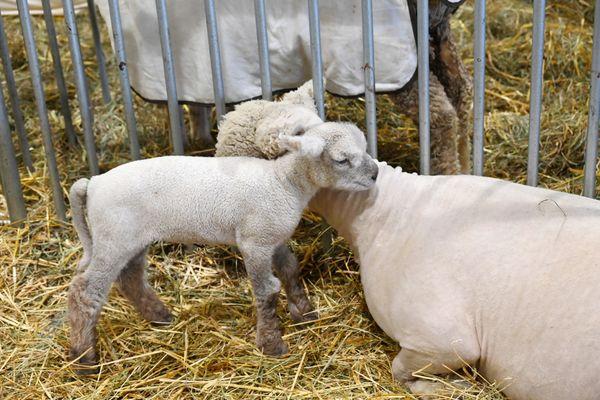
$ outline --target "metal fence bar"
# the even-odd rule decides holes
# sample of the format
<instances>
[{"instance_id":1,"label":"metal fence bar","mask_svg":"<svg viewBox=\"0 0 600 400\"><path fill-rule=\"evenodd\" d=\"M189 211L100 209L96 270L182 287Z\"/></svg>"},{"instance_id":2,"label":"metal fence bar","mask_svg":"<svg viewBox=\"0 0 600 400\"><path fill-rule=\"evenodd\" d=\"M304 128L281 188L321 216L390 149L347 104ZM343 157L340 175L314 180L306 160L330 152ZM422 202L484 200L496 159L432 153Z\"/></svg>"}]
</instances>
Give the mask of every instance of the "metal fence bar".
<instances>
[{"instance_id":1,"label":"metal fence bar","mask_svg":"<svg viewBox=\"0 0 600 400\"><path fill-rule=\"evenodd\" d=\"M418 60L418 78L419 100L419 132L420 154L420 174L425 175L430 175L430 127L429 104L429 7L428 0L419 0L417 4L417 26L418 36L417 40Z\"/></svg>"},{"instance_id":2,"label":"metal fence bar","mask_svg":"<svg viewBox=\"0 0 600 400\"><path fill-rule=\"evenodd\" d=\"M42 0L43 11L50 50L52 55L56 84L58 89L61 106L61 111L65 125L65 129L68 142L71 147L75 147L77 143L77 139L73 125L71 111L69 106L69 102L60 55L55 27L49 0Z\"/></svg>"},{"instance_id":3,"label":"metal fence bar","mask_svg":"<svg viewBox=\"0 0 600 400\"><path fill-rule=\"evenodd\" d=\"M63 0L63 7L66 26L69 33L69 43L74 72L83 127L84 139L90 173L92 175L97 175L99 172L93 128L93 116L89 96L89 91L85 74L79 39L74 10L73 0Z\"/></svg>"},{"instance_id":4,"label":"metal fence bar","mask_svg":"<svg viewBox=\"0 0 600 400\"><path fill-rule=\"evenodd\" d=\"M265 7L265 0L254 0L255 17L259 50L262 95L263 99L271 101L272 99L272 86L270 72L270 65L268 41L267 26Z\"/></svg>"},{"instance_id":5,"label":"metal fence bar","mask_svg":"<svg viewBox=\"0 0 600 400\"><path fill-rule=\"evenodd\" d=\"M102 47L101 39L97 21L96 11L95 7L94 0L87 0L88 10L90 21L94 44L100 79L104 103L108 103L111 101L111 97L107 74L106 70L105 57Z\"/></svg>"},{"instance_id":6,"label":"metal fence bar","mask_svg":"<svg viewBox=\"0 0 600 400\"><path fill-rule=\"evenodd\" d=\"M196 139L203 138L211 138L211 106L205 106L203 105L196 108L196 112L198 113L198 117L200 121L200 126L196 127L199 128L196 132Z\"/></svg>"},{"instance_id":7,"label":"metal fence bar","mask_svg":"<svg viewBox=\"0 0 600 400\"><path fill-rule=\"evenodd\" d=\"M123 35L121 17L119 7L119 0L109 0L108 2L116 57L124 106L130 144L130 153L133 160L140 160L140 149L138 137L136 120L134 110L127 64L127 59Z\"/></svg>"},{"instance_id":8,"label":"metal fence bar","mask_svg":"<svg viewBox=\"0 0 600 400\"><path fill-rule=\"evenodd\" d=\"M593 47L592 60L589 107L586 146L584 176L584 196L595 198L596 168L598 153L598 148L600 93L600 0L595 0L594 21Z\"/></svg>"},{"instance_id":9,"label":"metal fence bar","mask_svg":"<svg viewBox=\"0 0 600 400\"><path fill-rule=\"evenodd\" d=\"M321 119L325 120L324 98L323 77L323 67L321 47L320 31L319 0L308 0L309 16L310 41L312 57L312 69L313 91L318 113Z\"/></svg>"},{"instance_id":10,"label":"metal fence bar","mask_svg":"<svg viewBox=\"0 0 600 400\"><path fill-rule=\"evenodd\" d=\"M223 81L221 56L218 35L217 21L214 0L206 0L204 1L210 54L215 105L216 110L217 122L220 121L222 116L227 112L225 106L224 85Z\"/></svg>"},{"instance_id":11,"label":"metal fence bar","mask_svg":"<svg viewBox=\"0 0 600 400\"><path fill-rule=\"evenodd\" d=\"M17 0L17 5L25 44L36 103L39 116L45 154L49 174L52 188L55 207L58 218L63 221L66 221L65 205L52 141L52 136L47 112L46 103L41 74L33 32L29 8L27 0Z\"/></svg>"},{"instance_id":12,"label":"metal fence bar","mask_svg":"<svg viewBox=\"0 0 600 400\"><path fill-rule=\"evenodd\" d=\"M473 147L473 173L482 177L484 168L484 139L485 141L484 128L485 94L485 67L486 57L485 53L486 33L486 0L476 0L475 4L474 29L474 75L473 98L474 102L473 107L474 120Z\"/></svg>"},{"instance_id":13,"label":"metal fence bar","mask_svg":"<svg viewBox=\"0 0 600 400\"><path fill-rule=\"evenodd\" d=\"M11 223L26 219L26 211L18 169L17 162L14 151L4 96L0 89L0 180L2 184L3 193L6 199L9 216Z\"/></svg>"},{"instance_id":14,"label":"metal fence bar","mask_svg":"<svg viewBox=\"0 0 600 400\"><path fill-rule=\"evenodd\" d=\"M3 23L3 19L0 15L0 56L2 60L3 67L9 94L15 123L23 162L30 172L34 170L33 164L29 148L30 147L25 128L23 114L21 109L19 97L14 76L14 73L11 62L10 51Z\"/></svg>"},{"instance_id":15,"label":"metal fence bar","mask_svg":"<svg viewBox=\"0 0 600 400\"><path fill-rule=\"evenodd\" d=\"M178 98L176 86L176 81L172 50L171 45L166 4L166 0L156 0L156 7L158 20L161 46L167 94L168 109L169 113L171 134L173 145L173 154L180 155L184 154L183 135L183 127L182 114L178 102Z\"/></svg>"},{"instance_id":16,"label":"metal fence bar","mask_svg":"<svg viewBox=\"0 0 600 400\"><path fill-rule=\"evenodd\" d=\"M532 60L530 97L530 114L529 133L528 156L527 184L531 186L538 186L538 174L540 135L542 96L543 65L544 45L545 15L545 0L534 0L533 21Z\"/></svg>"},{"instance_id":17,"label":"metal fence bar","mask_svg":"<svg viewBox=\"0 0 600 400\"><path fill-rule=\"evenodd\" d=\"M374 48L373 25L373 17L372 0L362 0L362 30L363 52L363 62L365 93L366 115L367 139L367 151L372 157L377 158L377 136L376 113L375 81Z\"/></svg>"}]
</instances>

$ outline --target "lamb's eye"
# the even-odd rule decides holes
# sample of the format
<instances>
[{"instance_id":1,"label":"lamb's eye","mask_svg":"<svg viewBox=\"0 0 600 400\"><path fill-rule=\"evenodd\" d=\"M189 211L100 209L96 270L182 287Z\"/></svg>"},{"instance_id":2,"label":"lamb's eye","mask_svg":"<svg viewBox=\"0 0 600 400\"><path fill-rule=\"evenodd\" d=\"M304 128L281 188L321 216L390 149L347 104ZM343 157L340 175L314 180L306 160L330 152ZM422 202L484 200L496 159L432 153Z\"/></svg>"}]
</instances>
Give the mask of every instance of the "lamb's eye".
<instances>
[{"instance_id":1,"label":"lamb's eye","mask_svg":"<svg viewBox=\"0 0 600 400\"><path fill-rule=\"evenodd\" d=\"M345 165L349 163L349 160L346 158L338 160L334 160L337 164L341 165Z\"/></svg>"}]
</instances>

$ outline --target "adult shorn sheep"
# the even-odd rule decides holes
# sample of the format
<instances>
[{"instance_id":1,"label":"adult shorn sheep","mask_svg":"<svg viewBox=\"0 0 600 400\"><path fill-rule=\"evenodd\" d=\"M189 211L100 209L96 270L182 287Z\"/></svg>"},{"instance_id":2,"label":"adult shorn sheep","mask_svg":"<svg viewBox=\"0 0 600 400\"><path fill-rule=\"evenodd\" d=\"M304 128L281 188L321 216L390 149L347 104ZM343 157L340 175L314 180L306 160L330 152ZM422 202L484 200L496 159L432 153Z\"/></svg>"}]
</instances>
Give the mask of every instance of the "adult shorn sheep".
<instances>
[{"instance_id":1,"label":"adult shorn sheep","mask_svg":"<svg viewBox=\"0 0 600 400\"><path fill-rule=\"evenodd\" d=\"M450 27L450 18L463 1L430 0L430 58L431 170L433 174L468 173L470 169L469 130L471 103L471 80L457 51ZM415 70L417 65L414 29L417 0L377 0L373 3L376 91L389 93L401 113L406 113L417 125L418 119L418 90ZM202 104L214 104L212 77L204 7L202 0L179 0L167 3L179 101L189 103L192 119L192 129L204 143L214 142L210 135L202 136L200 113ZM364 91L361 37L361 0L320 0L321 36L326 90L333 94L345 96L360 96ZM257 39L253 2L249 0L221 0L215 2L223 69L225 99L226 103L237 103L260 96L261 90ZM274 91L295 89L311 77L311 57L307 2L294 0L266 1L266 9L272 84ZM146 100L167 101L156 11L144 0L129 0L121 3L123 29L132 88ZM101 15L110 24L108 0L97 0Z\"/></svg>"},{"instance_id":2,"label":"adult shorn sheep","mask_svg":"<svg viewBox=\"0 0 600 400\"><path fill-rule=\"evenodd\" d=\"M402 348L392 362L393 376L419 394L431 393L437 384L415 377L417 371L444 375L467 364L474 366L490 381L496 381L512 400L596 400L600 391L598 373L600 366L600 251L600 202L583 197L477 176L418 176L379 162L379 175L374 188L358 193L327 189L320 190L309 204L310 208L324 217L349 243L360 266L360 274L367 305L374 320ZM270 142L255 135L239 136L224 123L217 141L239 142L237 155ZM217 144L217 156L228 156L229 148ZM271 157L273 147L267 146L262 157Z\"/></svg>"},{"instance_id":3,"label":"adult shorn sheep","mask_svg":"<svg viewBox=\"0 0 600 400\"><path fill-rule=\"evenodd\" d=\"M97 363L95 327L111 286L115 281L123 295L130 300L143 317L151 321L166 323L171 321L171 313L147 282L145 277L146 255L149 245L159 240L171 242L238 245L252 285L257 307L257 346L268 355L281 355L289 351L282 338L276 311L281 284L286 289L291 317L298 322L315 319L315 313L298 280L297 260L286 244L299 222L303 211L314 194L325 187L354 191L368 189L374 184L378 171L376 163L366 152L366 142L363 133L351 124L327 122L314 125L300 136L278 136L278 145L289 152L273 161L247 157L202 157L168 156L127 163L101 175L77 181L70 190L73 221L85 252L69 288L70 358L86 366Z\"/></svg>"}]
</instances>

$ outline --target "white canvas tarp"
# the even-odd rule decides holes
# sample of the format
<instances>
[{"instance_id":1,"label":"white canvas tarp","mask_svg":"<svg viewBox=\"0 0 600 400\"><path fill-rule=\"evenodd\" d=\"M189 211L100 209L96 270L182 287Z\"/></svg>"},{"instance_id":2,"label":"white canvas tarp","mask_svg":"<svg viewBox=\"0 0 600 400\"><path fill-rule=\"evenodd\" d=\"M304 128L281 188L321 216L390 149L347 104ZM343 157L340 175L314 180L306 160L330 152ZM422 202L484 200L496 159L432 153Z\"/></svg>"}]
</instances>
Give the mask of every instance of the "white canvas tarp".
<instances>
[{"instance_id":1,"label":"white canvas tarp","mask_svg":"<svg viewBox=\"0 0 600 400\"><path fill-rule=\"evenodd\" d=\"M18 12L15 0L0 0L0 10L2 15L18 15ZM30 9L30 12L35 15L43 14L42 1L40 0L28 0L28 4ZM63 11L62 0L50 0L50 4L54 15L63 15ZM74 0L73 2L76 11L86 6L87 3L86 0Z\"/></svg>"},{"instance_id":2,"label":"white canvas tarp","mask_svg":"<svg viewBox=\"0 0 600 400\"><path fill-rule=\"evenodd\" d=\"M349 96L364 93L363 74L362 13L360 0L320 0L320 9L322 50L327 89L332 93ZM221 51L226 102L237 102L261 95L260 71L253 0L220 0L215 2ZM167 0L179 100L206 103L214 103L210 58L203 1L199 0ZM311 78L311 56L307 0L272 0L266 2L266 7L272 83L274 90L294 88ZM399 89L412 77L417 64L415 43L406 0L373 0L376 91L389 91ZM156 11L154 0L120 0L120 5L131 83L132 87L145 98L152 100L166 100L164 74ZM107 0L96 0L101 14L110 27L109 11Z\"/></svg>"}]
</instances>

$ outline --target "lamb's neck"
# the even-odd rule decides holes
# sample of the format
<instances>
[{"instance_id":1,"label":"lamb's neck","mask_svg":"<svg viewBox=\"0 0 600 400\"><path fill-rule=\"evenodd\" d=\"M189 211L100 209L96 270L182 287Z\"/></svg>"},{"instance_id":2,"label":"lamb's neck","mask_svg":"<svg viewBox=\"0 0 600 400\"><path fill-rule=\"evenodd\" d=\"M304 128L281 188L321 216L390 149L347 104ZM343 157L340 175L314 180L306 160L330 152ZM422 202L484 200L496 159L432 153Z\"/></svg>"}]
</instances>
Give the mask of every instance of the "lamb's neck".
<instances>
[{"instance_id":1,"label":"lamb's neck","mask_svg":"<svg viewBox=\"0 0 600 400\"><path fill-rule=\"evenodd\" d=\"M315 196L319 188L312 176L310 166L305 158L295 153L290 153L273 160L274 172L280 182L302 202L304 207L308 204L309 200Z\"/></svg>"},{"instance_id":2,"label":"lamb's neck","mask_svg":"<svg viewBox=\"0 0 600 400\"><path fill-rule=\"evenodd\" d=\"M379 175L375 186L369 190L358 192L339 191L324 189L319 191L309 204L310 209L319 214L346 239L360 259L360 253L372 245L381 229L387 223L396 223L390 221L390 217L396 210L402 196L402 185L397 183L403 174L399 168L395 169L383 163L379 163Z\"/></svg>"}]
</instances>

